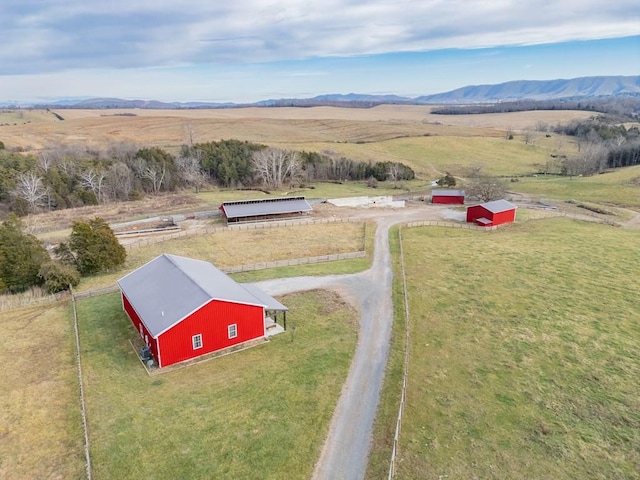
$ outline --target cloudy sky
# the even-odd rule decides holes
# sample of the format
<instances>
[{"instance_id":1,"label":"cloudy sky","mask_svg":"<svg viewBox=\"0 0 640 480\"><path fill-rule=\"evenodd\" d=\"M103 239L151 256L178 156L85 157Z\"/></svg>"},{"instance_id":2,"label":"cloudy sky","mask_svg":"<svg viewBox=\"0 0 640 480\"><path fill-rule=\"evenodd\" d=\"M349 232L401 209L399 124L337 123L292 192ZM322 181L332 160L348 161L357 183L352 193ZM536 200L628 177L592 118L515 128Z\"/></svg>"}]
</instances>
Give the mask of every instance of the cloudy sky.
<instances>
[{"instance_id":1,"label":"cloudy sky","mask_svg":"<svg viewBox=\"0 0 640 480\"><path fill-rule=\"evenodd\" d=\"M640 2L636 0L138 0L1 0L0 9L4 35L0 44L0 101L39 101L62 97L112 97L183 101L246 102L269 98L306 97L329 93L393 94L415 96L446 91L466 85L495 83L523 79L551 79L598 75L640 75Z\"/></svg>"}]
</instances>

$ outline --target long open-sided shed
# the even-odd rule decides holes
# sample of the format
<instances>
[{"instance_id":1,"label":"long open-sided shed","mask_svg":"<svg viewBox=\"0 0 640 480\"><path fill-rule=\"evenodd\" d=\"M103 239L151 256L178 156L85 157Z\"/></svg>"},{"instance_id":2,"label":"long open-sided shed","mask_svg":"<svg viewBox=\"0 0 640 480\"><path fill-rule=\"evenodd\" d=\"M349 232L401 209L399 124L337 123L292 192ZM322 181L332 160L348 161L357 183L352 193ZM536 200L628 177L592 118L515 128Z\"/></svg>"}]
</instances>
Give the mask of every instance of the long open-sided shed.
<instances>
[{"instance_id":1,"label":"long open-sided shed","mask_svg":"<svg viewBox=\"0 0 640 480\"><path fill-rule=\"evenodd\" d=\"M431 200L433 204L464 204L465 196L465 192L462 190L441 189L437 190L433 190Z\"/></svg>"},{"instance_id":2,"label":"long open-sided shed","mask_svg":"<svg viewBox=\"0 0 640 480\"><path fill-rule=\"evenodd\" d=\"M488 227L514 222L516 214L516 206L507 201L502 199L468 207L467 210L466 221L475 223L478 225Z\"/></svg>"},{"instance_id":3,"label":"long open-sided shed","mask_svg":"<svg viewBox=\"0 0 640 480\"><path fill-rule=\"evenodd\" d=\"M271 221L297 217L305 215L312 211L312 208L303 195L299 197L287 197L223 202L220 209L228 224L232 223L265 221Z\"/></svg>"},{"instance_id":4,"label":"long open-sided shed","mask_svg":"<svg viewBox=\"0 0 640 480\"><path fill-rule=\"evenodd\" d=\"M267 326L274 322L264 314L268 311L275 312L286 312L287 308L254 285L244 285L237 283L210 263L203 261L164 253L117 281L121 290L123 307L141 337L150 350L158 366L163 367L267 336Z\"/></svg>"}]
</instances>

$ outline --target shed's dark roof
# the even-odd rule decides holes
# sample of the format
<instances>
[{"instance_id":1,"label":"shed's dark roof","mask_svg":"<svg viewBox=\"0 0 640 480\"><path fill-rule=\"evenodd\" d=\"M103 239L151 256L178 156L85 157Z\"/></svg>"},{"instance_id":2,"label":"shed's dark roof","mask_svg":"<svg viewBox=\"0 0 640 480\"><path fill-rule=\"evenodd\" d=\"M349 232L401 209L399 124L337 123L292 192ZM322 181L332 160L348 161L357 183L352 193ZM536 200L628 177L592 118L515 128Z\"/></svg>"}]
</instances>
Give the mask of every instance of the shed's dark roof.
<instances>
[{"instance_id":1,"label":"shed's dark roof","mask_svg":"<svg viewBox=\"0 0 640 480\"><path fill-rule=\"evenodd\" d=\"M481 204L485 209L493 213L498 213L509 210L516 209L517 207L511 203L503 199L497 200Z\"/></svg>"},{"instance_id":2,"label":"shed's dark roof","mask_svg":"<svg viewBox=\"0 0 640 480\"><path fill-rule=\"evenodd\" d=\"M283 198L277 198L224 202L221 206L226 217L229 218L239 218L302 212L308 212L313 209L304 197L285 197Z\"/></svg>"},{"instance_id":3,"label":"shed's dark roof","mask_svg":"<svg viewBox=\"0 0 640 480\"><path fill-rule=\"evenodd\" d=\"M117 281L119 286L151 334L155 338L210 301L215 300L266 307L267 303L233 280L209 262L168 254L163 254ZM264 299L270 298L266 293L262 292Z\"/></svg>"},{"instance_id":4,"label":"shed's dark roof","mask_svg":"<svg viewBox=\"0 0 640 480\"><path fill-rule=\"evenodd\" d=\"M433 190L432 192L432 196L453 196L457 197L461 196L464 197L466 193L462 190L440 189L442 190Z\"/></svg>"}]
</instances>

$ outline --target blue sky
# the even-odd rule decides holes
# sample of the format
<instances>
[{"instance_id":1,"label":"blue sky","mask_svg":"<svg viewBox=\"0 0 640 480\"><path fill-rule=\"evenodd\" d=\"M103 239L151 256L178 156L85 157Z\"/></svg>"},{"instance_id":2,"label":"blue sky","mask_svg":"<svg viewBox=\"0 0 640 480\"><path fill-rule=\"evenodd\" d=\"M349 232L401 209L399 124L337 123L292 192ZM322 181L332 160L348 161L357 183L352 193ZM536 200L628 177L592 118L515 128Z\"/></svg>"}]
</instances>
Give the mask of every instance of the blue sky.
<instances>
[{"instance_id":1,"label":"blue sky","mask_svg":"<svg viewBox=\"0 0 640 480\"><path fill-rule=\"evenodd\" d=\"M489 84L522 79L538 80L599 75L640 75L640 1L566 0L392 0L229 0L2 0L0 7L4 35L0 48L0 101L40 101L63 97L112 97L182 101L247 102L270 98L299 98L331 93L394 94L412 96L443 92L467 85Z\"/></svg>"}]
</instances>

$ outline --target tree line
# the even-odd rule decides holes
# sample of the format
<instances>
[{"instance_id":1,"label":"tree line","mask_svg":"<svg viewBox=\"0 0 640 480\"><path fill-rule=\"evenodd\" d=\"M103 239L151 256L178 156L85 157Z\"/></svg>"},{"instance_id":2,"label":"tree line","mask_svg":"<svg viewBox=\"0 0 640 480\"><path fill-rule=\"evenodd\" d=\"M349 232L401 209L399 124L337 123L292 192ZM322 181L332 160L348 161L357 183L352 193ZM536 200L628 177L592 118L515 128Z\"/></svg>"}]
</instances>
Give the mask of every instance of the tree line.
<instances>
[{"instance_id":1,"label":"tree line","mask_svg":"<svg viewBox=\"0 0 640 480\"><path fill-rule=\"evenodd\" d=\"M558 173L569 176L584 175L592 175L610 168L617 168L636 165L640 164L640 131L637 126L627 128L622 124L614 123L610 117L600 116L585 120L574 120L565 125L559 125L553 128L553 132L575 137L578 148L578 155L563 158L560 162L555 162Z\"/></svg>"},{"instance_id":2,"label":"tree line","mask_svg":"<svg viewBox=\"0 0 640 480\"><path fill-rule=\"evenodd\" d=\"M137 199L145 195L191 188L198 192L205 184L233 188L247 188L280 189L284 184L300 185L306 182L360 180L370 179L399 181L412 179L416 176L410 167L396 162L366 162L353 160L328 151L323 153L282 150L250 142L232 139L182 146L177 157L159 147L140 147L128 142L115 142L102 151L81 147L50 147L32 156L0 149L0 202L19 215L45 210L51 210Z\"/></svg>"},{"instance_id":3,"label":"tree line","mask_svg":"<svg viewBox=\"0 0 640 480\"><path fill-rule=\"evenodd\" d=\"M573 99L539 100L522 100L489 104L451 105L439 107L432 110L432 114L452 115L498 113L519 112L537 110L578 110L602 113L637 120L640 116L640 96L613 96Z\"/></svg>"}]
</instances>

